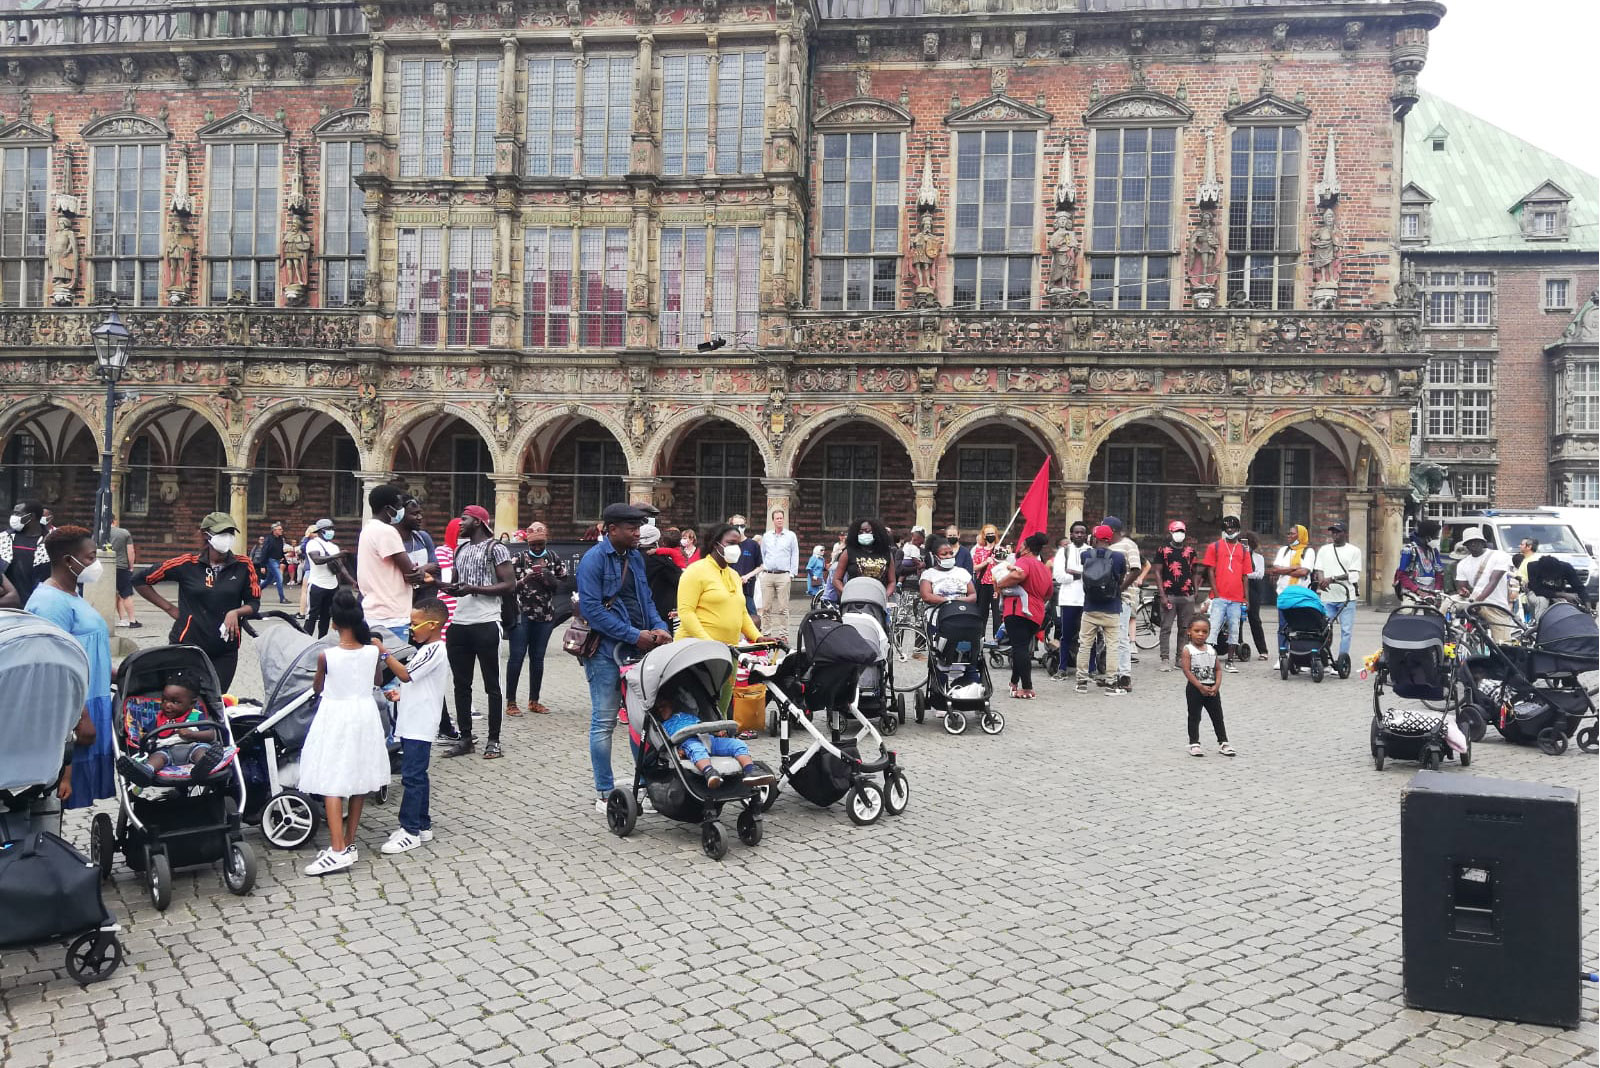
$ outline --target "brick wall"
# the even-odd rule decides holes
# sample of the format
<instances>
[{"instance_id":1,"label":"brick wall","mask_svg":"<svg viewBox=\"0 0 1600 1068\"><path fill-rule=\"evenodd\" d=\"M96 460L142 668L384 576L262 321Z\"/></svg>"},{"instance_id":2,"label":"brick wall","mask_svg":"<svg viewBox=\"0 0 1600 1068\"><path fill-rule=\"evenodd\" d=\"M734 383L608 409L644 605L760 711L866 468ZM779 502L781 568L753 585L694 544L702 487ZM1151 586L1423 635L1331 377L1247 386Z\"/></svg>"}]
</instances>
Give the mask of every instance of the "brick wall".
<instances>
[{"instance_id":1,"label":"brick wall","mask_svg":"<svg viewBox=\"0 0 1600 1068\"><path fill-rule=\"evenodd\" d=\"M996 504L999 513L982 516L977 523L968 522L962 525L962 537L972 541L983 524L990 521L998 527L1004 527L1015 511L1044 460L1044 453L1034 441L1011 427L994 426L975 430L965 435L947 449L939 464L933 530L940 531L958 518L958 494L972 490L963 486L959 472L959 450L964 447L993 446L1011 446L1015 448L1014 489L1008 504ZM1060 511L1054 498L1051 503L1053 515ZM1012 531L1013 538L1020 529L1020 522ZM1059 481L1059 470L1053 474Z\"/></svg>"},{"instance_id":2,"label":"brick wall","mask_svg":"<svg viewBox=\"0 0 1600 1068\"><path fill-rule=\"evenodd\" d=\"M800 460L796 469L796 488L790 525L797 533L801 542L810 546L820 543L831 545L839 530L823 522L824 460L828 445L876 445L879 458L879 473L877 481L877 517L895 531L909 531L914 521L914 496L911 484L911 462L903 447L882 429L868 424L842 426L819 437ZM851 513L851 521L872 516Z\"/></svg>"}]
</instances>

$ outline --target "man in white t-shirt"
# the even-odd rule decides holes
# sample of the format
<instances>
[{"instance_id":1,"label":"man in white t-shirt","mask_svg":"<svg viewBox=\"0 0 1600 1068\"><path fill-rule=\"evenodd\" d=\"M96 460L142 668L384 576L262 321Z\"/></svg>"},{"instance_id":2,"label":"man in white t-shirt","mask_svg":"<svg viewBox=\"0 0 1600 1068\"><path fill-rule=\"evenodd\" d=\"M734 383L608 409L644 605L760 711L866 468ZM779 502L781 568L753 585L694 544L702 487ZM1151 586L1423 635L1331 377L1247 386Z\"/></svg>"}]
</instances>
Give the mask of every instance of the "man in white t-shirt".
<instances>
[{"instance_id":1,"label":"man in white t-shirt","mask_svg":"<svg viewBox=\"0 0 1600 1068\"><path fill-rule=\"evenodd\" d=\"M1069 536L1058 549L1052 566L1053 576L1057 584L1057 602L1059 617L1059 642L1057 666L1053 678L1066 683L1075 676L1079 648L1079 635L1084 599L1082 580L1082 554L1087 545L1088 529L1084 521L1076 521L1069 527Z\"/></svg>"},{"instance_id":2,"label":"man in white t-shirt","mask_svg":"<svg viewBox=\"0 0 1600 1068\"><path fill-rule=\"evenodd\" d=\"M312 535L306 543L305 554L309 566L306 575L309 597L308 632L315 628L316 637L325 637L330 625L331 601L341 581L354 585L354 580L346 570L344 553L335 541L334 522L329 518L322 518L314 525Z\"/></svg>"},{"instance_id":3,"label":"man in white t-shirt","mask_svg":"<svg viewBox=\"0 0 1600 1068\"><path fill-rule=\"evenodd\" d=\"M1321 576L1320 590L1325 609L1330 617L1338 620L1340 631L1339 656L1347 656L1350 649L1358 597L1363 555L1360 548L1348 542L1346 524L1336 521L1328 527L1331 542L1316 552L1317 568Z\"/></svg>"},{"instance_id":4,"label":"man in white t-shirt","mask_svg":"<svg viewBox=\"0 0 1600 1068\"><path fill-rule=\"evenodd\" d=\"M1455 576L1459 594L1473 602L1481 602L1494 606L1484 611L1481 618L1489 627L1495 641L1502 644L1511 641L1513 632L1510 608L1508 576L1512 568L1510 557L1503 551L1488 548L1484 533L1478 526L1464 529L1459 540L1469 554L1456 567Z\"/></svg>"}]
</instances>

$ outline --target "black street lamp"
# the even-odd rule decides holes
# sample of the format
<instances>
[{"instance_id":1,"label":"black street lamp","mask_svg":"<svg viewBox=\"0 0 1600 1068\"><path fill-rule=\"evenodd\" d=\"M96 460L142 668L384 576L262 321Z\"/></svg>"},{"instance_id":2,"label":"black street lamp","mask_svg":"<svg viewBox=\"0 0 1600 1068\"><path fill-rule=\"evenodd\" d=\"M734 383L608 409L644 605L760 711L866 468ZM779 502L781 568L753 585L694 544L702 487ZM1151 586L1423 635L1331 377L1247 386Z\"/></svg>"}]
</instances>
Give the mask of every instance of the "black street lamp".
<instances>
[{"instance_id":1,"label":"black street lamp","mask_svg":"<svg viewBox=\"0 0 1600 1068\"><path fill-rule=\"evenodd\" d=\"M100 479L97 497L95 540L98 546L105 546L109 540L113 509L111 495L113 443L113 418L117 397L116 387L126 371L131 349L131 335L113 304L105 321L92 331L98 375L106 384L104 431Z\"/></svg>"}]
</instances>

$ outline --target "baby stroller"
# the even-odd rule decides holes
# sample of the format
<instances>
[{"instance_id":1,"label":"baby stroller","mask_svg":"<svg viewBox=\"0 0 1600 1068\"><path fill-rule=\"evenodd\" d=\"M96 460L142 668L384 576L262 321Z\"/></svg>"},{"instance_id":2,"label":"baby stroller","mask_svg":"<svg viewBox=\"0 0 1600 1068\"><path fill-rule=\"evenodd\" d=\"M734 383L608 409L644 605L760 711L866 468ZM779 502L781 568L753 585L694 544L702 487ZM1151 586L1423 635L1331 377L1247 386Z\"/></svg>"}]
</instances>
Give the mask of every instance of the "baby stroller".
<instances>
[{"instance_id":1,"label":"baby stroller","mask_svg":"<svg viewBox=\"0 0 1600 1068\"><path fill-rule=\"evenodd\" d=\"M256 857L241 833L240 800L248 797L216 675L206 654L195 646L177 645L143 650L128 656L120 665L113 687L118 815L114 831L110 816L98 812L91 823L91 856L105 878L110 876L116 853L121 853L131 869L142 875L154 908L164 911L171 902L174 869L223 862L222 875L227 889L235 895L249 894L256 880ZM208 727L216 736L212 744L221 748L222 759L207 770L197 764L186 768L169 765L158 772L134 756L149 757L174 731ZM180 677L196 690L196 706L202 721L156 727L163 689L173 678Z\"/></svg>"},{"instance_id":2,"label":"baby stroller","mask_svg":"<svg viewBox=\"0 0 1600 1068\"><path fill-rule=\"evenodd\" d=\"M769 699L776 705L781 766L780 777L789 781L801 796L825 808L843 799L848 817L859 826L876 822L885 811L897 816L907 808L910 787L893 751L885 749L881 736L857 708L857 686L860 675L876 662L879 654L856 630L827 610L809 612L800 625L796 650L775 663L758 659L754 654L768 652L765 647L739 647L740 661L749 667L752 678L767 682ZM793 726L811 737L804 752L792 753L790 739ZM846 714L860 727L851 737L844 734ZM826 717L827 735L812 720L816 713ZM882 788L869 778L882 774ZM861 755L869 747L870 757Z\"/></svg>"},{"instance_id":3,"label":"baby stroller","mask_svg":"<svg viewBox=\"0 0 1600 1068\"><path fill-rule=\"evenodd\" d=\"M982 651L985 617L973 603L951 600L930 612L930 669L923 688L914 695L915 720L922 723L926 711L942 714L944 727L951 735L959 735L967 729L969 716L975 716L984 733L998 735L1005 727L1005 715L991 708L993 685Z\"/></svg>"},{"instance_id":4,"label":"baby stroller","mask_svg":"<svg viewBox=\"0 0 1600 1068\"><path fill-rule=\"evenodd\" d=\"M1327 668L1334 667L1342 678L1347 678L1350 672L1348 657L1343 658L1335 665L1332 654L1333 623L1324 610L1320 597L1307 586L1287 586L1278 597L1277 606L1284 625L1284 634L1279 652L1281 678L1286 680L1306 666L1314 683L1322 683Z\"/></svg>"},{"instance_id":5,"label":"baby stroller","mask_svg":"<svg viewBox=\"0 0 1600 1068\"><path fill-rule=\"evenodd\" d=\"M1373 717L1370 729L1370 750L1376 769L1382 771L1388 758L1419 761L1424 769L1438 769L1449 755L1457 755L1462 768L1471 765L1471 740L1455 723L1463 700L1458 674L1445 663L1445 646L1450 634L1446 618L1434 608L1421 605L1405 605L1392 611L1382 630L1382 648L1374 672ZM1382 700L1386 683L1399 698L1437 703L1435 709L1384 708ZM1454 727L1459 753L1447 734Z\"/></svg>"},{"instance_id":6,"label":"baby stroller","mask_svg":"<svg viewBox=\"0 0 1600 1068\"><path fill-rule=\"evenodd\" d=\"M323 804L297 788L300 754L318 705L312 689L319 653L337 644L335 633L319 639L305 632L285 613L269 612L262 617L273 622L258 635L257 651L266 697L264 705L236 705L228 715L239 749L239 764L248 789L242 815L247 823L258 824L269 844L280 849L297 849L314 839L323 819ZM393 711L379 692L377 698L387 734L392 734ZM398 743L390 738L391 768L398 763ZM378 805L387 801L388 787L370 796ZM413 647L404 646L394 651L398 659L408 659Z\"/></svg>"},{"instance_id":7,"label":"baby stroller","mask_svg":"<svg viewBox=\"0 0 1600 1068\"><path fill-rule=\"evenodd\" d=\"M639 794L646 791L657 813L682 823L700 824L702 848L706 855L720 861L728 850L727 836L718 822L722 806L734 802L743 805L735 826L740 840L753 848L763 839L763 789L746 785L743 770L735 757L711 756L712 769L724 779L720 788L710 789L703 774L678 749L689 737L738 732L737 723L721 718L720 697L735 667L728 645L709 639L686 639L655 648L625 671L624 700L630 738L635 756L635 774L631 787L615 787L607 797L606 818L611 833L624 838L633 832L641 809ZM700 722L667 735L657 707L663 698L670 702L674 713L691 712Z\"/></svg>"},{"instance_id":8,"label":"baby stroller","mask_svg":"<svg viewBox=\"0 0 1600 1068\"><path fill-rule=\"evenodd\" d=\"M1561 755L1572 738L1585 753L1600 749L1596 734L1596 694L1580 676L1600 669L1600 638L1594 618L1571 604L1559 602L1551 604L1536 621L1530 641L1524 645L1499 645L1486 625L1476 628L1483 651L1468 663L1477 695L1488 707L1487 714L1505 740L1518 744L1535 744L1546 754Z\"/></svg>"},{"instance_id":9,"label":"baby stroller","mask_svg":"<svg viewBox=\"0 0 1600 1068\"><path fill-rule=\"evenodd\" d=\"M102 901L100 881L92 863L58 835L37 825L32 809L52 797L66 758L65 745L83 710L89 683L89 665L83 649L65 631L42 619L16 610L0 610L0 684L8 699L0 719L0 950L25 949L67 942L65 967L72 979L83 985L110 977L124 957L117 926Z\"/></svg>"},{"instance_id":10,"label":"baby stroller","mask_svg":"<svg viewBox=\"0 0 1600 1068\"><path fill-rule=\"evenodd\" d=\"M840 603L840 619L857 630L877 652L877 661L863 670L858 683L858 708L863 715L877 720L882 735L892 735L905 720L905 697L894 689L894 658L891 654L889 631L890 610L883 583L871 578L857 577L845 582Z\"/></svg>"}]
</instances>

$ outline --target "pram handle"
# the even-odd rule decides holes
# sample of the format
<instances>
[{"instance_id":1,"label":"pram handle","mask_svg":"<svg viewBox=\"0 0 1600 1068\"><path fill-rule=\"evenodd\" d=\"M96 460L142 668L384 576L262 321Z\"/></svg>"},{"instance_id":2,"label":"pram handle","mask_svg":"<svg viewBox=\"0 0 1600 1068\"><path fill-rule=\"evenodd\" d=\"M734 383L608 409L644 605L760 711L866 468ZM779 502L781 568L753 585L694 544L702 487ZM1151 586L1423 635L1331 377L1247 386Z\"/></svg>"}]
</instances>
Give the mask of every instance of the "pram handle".
<instances>
[{"instance_id":1,"label":"pram handle","mask_svg":"<svg viewBox=\"0 0 1600 1068\"><path fill-rule=\"evenodd\" d=\"M305 631L299 621L289 613L279 610L272 610L261 613L253 618L257 621L272 620L278 620L286 623L298 630ZM253 638L259 638L257 631L252 627L250 619L240 620L240 626L242 630Z\"/></svg>"},{"instance_id":2,"label":"pram handle","mask_svg":"<svg viewBox=\"0 0 1600 1068\"><path fill-rule=\"evenodd\" d=\"M210 729L216 732L219 739L227 737L227 727L215 721L203 720L194 722L174 723L159 727L147 733L140 733L140 751L147 753L153 749L152 743L159 737L177 731Z\"/></svg>"},{"instance_id":3,"label":"pram handle","mask_svg":"<svg viewBox=\"0 0 1600 1068\"><path fill-rule=\"evenodd\" d=\"M722 721L703 721L681 728L670 735L668 739L669 744L676 746L693 737L710 734L735 734L739 729L738 723L730 720Z\"/></svg>"},{"instance_id":4,"label":"pram handle","mask_svg":"<svg viewBox=\"0 0 1600 1068\"><path fill-rule=\"evenodd\" d=\"M788 640L781 638L772 638L750 643L745 643L733 646L733 651L737 654L746 654L753 655L769 651L774 648L789 649Z\"/></svg>"}]
</instances>

